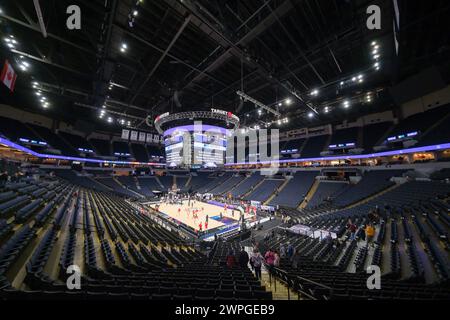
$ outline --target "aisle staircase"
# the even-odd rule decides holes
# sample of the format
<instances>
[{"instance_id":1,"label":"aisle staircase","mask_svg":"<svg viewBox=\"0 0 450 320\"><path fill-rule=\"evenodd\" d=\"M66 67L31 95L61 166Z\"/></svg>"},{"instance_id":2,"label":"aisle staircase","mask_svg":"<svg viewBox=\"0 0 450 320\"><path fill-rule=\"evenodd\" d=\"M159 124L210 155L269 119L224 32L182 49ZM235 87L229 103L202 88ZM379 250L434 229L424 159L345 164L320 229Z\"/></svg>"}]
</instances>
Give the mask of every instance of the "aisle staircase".
<instances>
[{"instance_id":1,"label":"aisle staircase","mask_svg":"<svg viewBox=\"0 0 450 320\"><path fill-rule=\"evenodd\" d=\"M304 199L299 206L298 209L303 209L307 206L309 200L310 200L311 200L313 196L317 190L318 186L319 186L320 180L318 180L316 179L308 192ZM308 201L306 201L304 200L308 200Z\"/></svg>"},{"instance_id":2,"label":"aisle staircase","mask_svg":"<svg viewBox=\"0 0 450 320\"><path fill-rule=\"evenodd\" d=\"M145 197L141 194L137 192L132 189L127 188L123 183L121 183L119 179L118 179L114 176L112 176L112 179L119 185L124 189L125 189L130 192L131 192L137 196L141 198Z\"/></svg>"},{"instance_id":3,"label":"aisle staircase","mask_svg":"<svg viewBox=\"0 0 450 320\"><path fill-rule=\"evenodd\" d=\"M291 180L290 178L285 178L285 180L281 185L281 186L276 189L272 194L264 203L264 205L268 205L277 195L277 193L280 193L286 186Z\"/></svg>"},{"instance_id":4,"label":"aisle staircase","mask_svg":"<svg viewBox=\"0 0 450 320\"><path fill-rule=\"evenodd\" d=\"M375 198L376 198L382 195L395 189L401 185L401 183L395 184L385 189L368 197L361 200L350 205L346 207L345 208L345 209L349 209L357 206L368 202Z\"/></svg>"},{"instance_id":5,"label":"aisle staircase","mask_svg":"<svg viewBox=\"0 0 450 320\"><path fill-rule=\"evenodd\" d=\"M229 194L230 193L241 184L249 178L250 177L246 177L243 179L232 187L232 188L227 191L226 190L226 194Z\"/></svg>"},{"instance_id":6,"label":"aisle staircase","mask_svg":"<svg viewBox=\"0 0 450 320\"><path fill-rule=\"evenodd\" d=\"M192 177L190 174L189 177L184 186L184 187L188 189L188 188L190 185L192 178Z\"/></svg>"},{"instance_id":7,"label":"aisle staircase","mask_svg":"<svg viewBox=\"0 0 450 320\"><path fill-rule=\"evenodd\" d=\"M158 183L161 188L162 191L163 189L164 191L165 187L161 182L157 176L154 176L155 179L157 183Z\"/></svg>"},{"instance_id":8,"label":"aisle staircase","mask_svg":"<svg viewBox=\"0 0 450 320\"><path fill-rule=\"evenodd\" d=\"M264 183L265 179L261 179L257 184L250 188L247 192L240 196L243 198L246 197L252 193L252 192L258 188L259 188L260 185Z\"/></svg>"},{"instance_id":9,"label":"aisle staircase","mask_svg":"<svg viewBox=\"0 0 450 320\"><path fill-rule=\"evenodd\" d=\"M274 277L270 278L268 271L262 271L262 279L261 283L264 287L267 292L272 292L273 300L300 300L299 295L291 290L283 283Z\"/></svg>"},{"instance_id":10,"label":"aisle staircase","mask_svg":"<svg viewBox=\"0 0 450 320\"><path fill-rule=\"evenodd\" d=\"M89 175L85 175L86 178L92 181L93 184L108 189L110 191L114 191L113 188L110 187L102 183L91 176Z\"/></svg>"}]
</instances>

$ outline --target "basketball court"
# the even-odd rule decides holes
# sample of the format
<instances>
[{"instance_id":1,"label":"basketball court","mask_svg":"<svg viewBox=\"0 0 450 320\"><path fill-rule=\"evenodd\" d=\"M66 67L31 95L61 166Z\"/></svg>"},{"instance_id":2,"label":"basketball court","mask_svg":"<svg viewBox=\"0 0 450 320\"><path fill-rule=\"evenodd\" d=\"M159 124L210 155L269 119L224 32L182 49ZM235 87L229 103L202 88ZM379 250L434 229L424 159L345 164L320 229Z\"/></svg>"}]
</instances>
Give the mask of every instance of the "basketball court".
<instances>
[{"instance_id":1,"label":"basketball court","mask_svg":"<svg viewBox=\"0 0 450 320\"><path fill-rule=\"evenodd\" d=\"M196 230L200 229L198 224L202 223L202 230L205 231L238 223L241 214L239 210L228 209L226 211L224 207L199 201L191 200L191 206L189 206L188 200L183 200L181 204L172 204L163 202L159 203L159 207L158 211ZM255 216L252 214L245 213L245 218L246 220ZM151 209L156 209L157 204L150 204ZM208 227L205 229L206 216L208 216ZM197 215L193 215L195 211Z\"/></svg>"}]
</instances>

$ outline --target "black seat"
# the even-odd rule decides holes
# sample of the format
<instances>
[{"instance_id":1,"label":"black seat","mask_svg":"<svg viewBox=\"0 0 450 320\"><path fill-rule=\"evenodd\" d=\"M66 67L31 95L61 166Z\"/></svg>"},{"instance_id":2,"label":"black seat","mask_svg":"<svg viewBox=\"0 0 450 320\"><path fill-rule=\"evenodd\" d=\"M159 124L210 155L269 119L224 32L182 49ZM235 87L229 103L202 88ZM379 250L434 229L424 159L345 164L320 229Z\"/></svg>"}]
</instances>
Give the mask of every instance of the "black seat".
<instances>
[{"instance_id":1,"label":"black seat","mask_svg":"<svg viewBox=\"0 0 450 320\"><path fill-rule=\"evenodd\" d=\"M171 300L171 295L169 294L152 294L151 299L154 300Z\"/></svg>"}]
</instances>

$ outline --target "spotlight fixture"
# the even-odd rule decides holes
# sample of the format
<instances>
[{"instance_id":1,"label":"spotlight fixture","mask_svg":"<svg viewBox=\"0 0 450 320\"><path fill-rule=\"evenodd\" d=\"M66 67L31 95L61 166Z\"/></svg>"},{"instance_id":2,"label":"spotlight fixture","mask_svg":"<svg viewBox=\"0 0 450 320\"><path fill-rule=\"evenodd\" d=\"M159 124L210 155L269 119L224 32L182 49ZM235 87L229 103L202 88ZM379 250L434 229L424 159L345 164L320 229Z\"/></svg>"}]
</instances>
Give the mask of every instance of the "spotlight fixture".
<instances>
[{"instance_id":1,"label":"spotlight fixture","mask_svg":"<svg viewBox=\"0 0 450 320\"><path fill-rule=\"evenodd\" d=\"M380 63L378 62L377 61L374 65L375 70L379 70L380 68Z\"/></svg>"},{"instance_id":2,"label":"spotlight fixture","mask_svg":"<svg viewBox=\"0 0 450 320\"><path fill-rule=\"evenodd\" d=\"M27 71L30 66L30 64L29 63L25 61L21 61L19 65L19 68L23 71Z\"/></svg>"},{"instance_id":3,"label":"spotlight fixture","mask_svg":"<svg viewBox=\"0 0 450 320\"><path fill-rule=\"evenodd\" d=\"M313 112L309 112L308 115L309 118L311 118L315 115L314 114Z\"/></svg>"},{"instance_id":4,"label":"spotlight fixture","mask_svg":"<svg viewBox=\"0 0 450 320\"><path fill-rule=\"evenodd\" d=\"M287 105L290 105L292 102L293 101L289 98L288 97L285 101L286 106Z\"/></svg>"},{"instance_id":5,"label":"spotlight fixture","mask_svg":"<svg viewBox=\"0 0 450 320\"><path fill-rule=\"evenodd\" d=\"M138 15L138 11L136 10L133 11L133 16L137 17L136 16Z\"/></svg>"},{"instance_id":6,"label":"spotlight fixture","mask_svg":"<svg viewBox=\"0 0 450 320\"><path fill-rule=\"evenodd\" d=\"M112 123L113 121L112 117L108 117L107 120L108 123Z\"/></svg>"},{"instance_id":7,"label":"spotlight fixture","mask_svg":"<svg viewBox=\"0 0 450 320\"><path fill-rule=\"evenodd\" d=\"M125 51L129 48L128 47L126 43L122 43L120 49L121 52L127 52Z\"/></svg>"},{"instance_id":8,"label":"spotlight fixture","mask_svg":"<svg viewBox=\"0 0 450 320\"><path fill-rule=\"evenodd\" d=\"M313 96L317 96L319 92L316 88L315 90L313 90L310 94Z\"/></svg>"},{"instance_id":9,"label":"spotlight fixture","mask_svg":"<svg viewBox=\"0 0 450 320\"><path fill-rule=\"evenodd\" d=\"M347 108L345 109L349 108L350 102L347 100L346 99L343 103L344 108Z\"/></svg>"}]
</instances>

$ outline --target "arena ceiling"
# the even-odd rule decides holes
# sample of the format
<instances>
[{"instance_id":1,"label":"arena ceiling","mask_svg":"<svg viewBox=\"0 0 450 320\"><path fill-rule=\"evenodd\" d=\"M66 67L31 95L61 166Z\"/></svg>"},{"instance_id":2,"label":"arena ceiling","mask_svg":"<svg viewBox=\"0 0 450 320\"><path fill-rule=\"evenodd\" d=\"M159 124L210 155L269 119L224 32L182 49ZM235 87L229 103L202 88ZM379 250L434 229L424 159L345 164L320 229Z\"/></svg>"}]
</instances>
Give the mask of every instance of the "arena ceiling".
<instances>
[{"instance_id":1,"label":"arena ceiling","mask_svg":"<svg viewBox=\"0 0 450 320\"><path fill-rule=\"evenodd\" d=\"M277 117L265 111L261 112L250 102L241 102L235 91L240 90L282 113L282 118L290 120L278 126L282 129L313 125L352 118L366 113L393 108L393 101L387 88L431 65L449 70L448 19L450 4L447 0L417 1L398 0L400 19L398 55L394 43L394 9L392 0L367 1L363 0L127 0L66 0L38 1L42 13L43 27L39 25L35 6L32 0L4 1L0 6L1 58L13 61L18 75L15 92L11 94L2 88L0 102L72 122L84 120L103 130L117 128L123 125L146 128L144 119L163 113L216 108L234 112L248 125L271 123L277 126ZM368 30L366 8L374 3L382 9L381 30ZM81 8L81 30L67 30L67 7L74 4ZM37 89L47 96L50 106L44 110L36 93ZM4 40L13 34L18 43L12 49ZM24 60L30 66L24 71L17 68ZM374 42L379 56L374 61ZM344 101L351 101L349 108Z\"/></svg>"}]
</instances>

